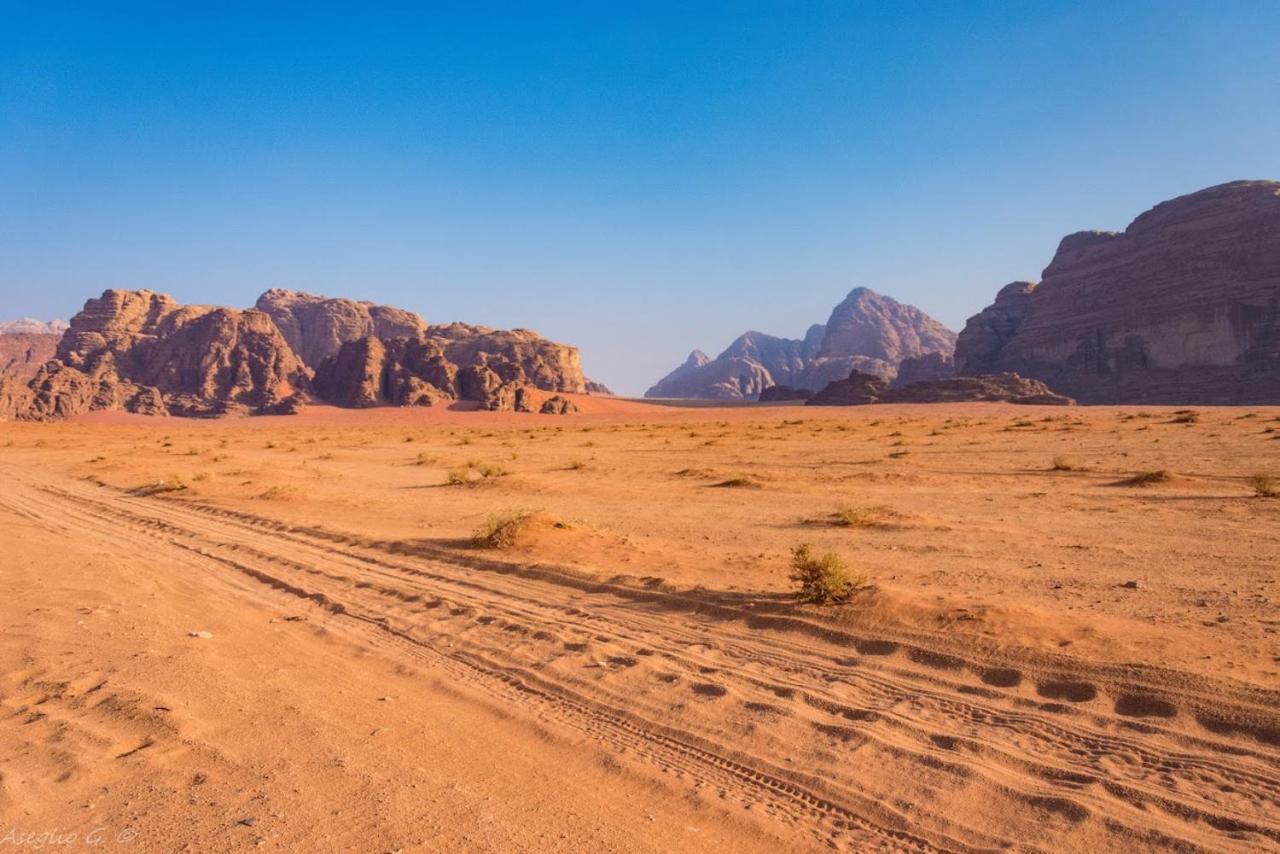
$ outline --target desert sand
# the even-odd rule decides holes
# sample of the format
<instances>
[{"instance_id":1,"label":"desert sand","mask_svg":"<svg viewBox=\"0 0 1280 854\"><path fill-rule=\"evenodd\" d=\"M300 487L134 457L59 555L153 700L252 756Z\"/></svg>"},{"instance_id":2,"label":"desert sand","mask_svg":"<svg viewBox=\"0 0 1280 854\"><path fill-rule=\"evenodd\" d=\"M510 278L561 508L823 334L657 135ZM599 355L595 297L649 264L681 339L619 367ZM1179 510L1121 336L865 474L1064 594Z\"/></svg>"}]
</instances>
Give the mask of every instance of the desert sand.
<instances>
[{"instance_id":1,"label":"desert sand","mask_svg":"<svg viewBox=\"0 0 1280 854\"><path fill-rule=\"evenodd\" d=\"M565 417L436 409L351 411L316 407L294 416L195 421L101 413L61 423L0 425L0 834L97 834L119 850L562 850L1280 851L1280 499L1259 497L1248 479L1280 472L1280 408L1022 407L994 404L847 407L672 407L575 395L583 413ZM868 585L842 606L798 605L790 594L789 554L801 542L839 555ZM491 516L529 514L512 548L479 548L470 538ZM1145 486L1134 475L1166 472Z\"/></svg>"}]
</instances>

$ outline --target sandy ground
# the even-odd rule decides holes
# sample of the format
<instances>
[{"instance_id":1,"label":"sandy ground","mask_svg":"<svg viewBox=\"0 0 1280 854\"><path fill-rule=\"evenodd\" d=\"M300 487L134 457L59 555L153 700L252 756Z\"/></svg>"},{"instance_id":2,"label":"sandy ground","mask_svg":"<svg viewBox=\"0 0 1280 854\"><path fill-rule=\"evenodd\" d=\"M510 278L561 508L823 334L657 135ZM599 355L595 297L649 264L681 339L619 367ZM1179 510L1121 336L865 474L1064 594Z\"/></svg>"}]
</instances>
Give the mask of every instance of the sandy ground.
<instances>
[{"instance_id":1,"label":"sandy ground","mask_svg":"<svg viewBox=\"0 0 1280 854\"><path fill-rule=\"evenodd\" d=\"M1004 405L680 408L583 397L583 414L567 417L426 410L310 410L301 416L201 422L102 415L62 424L0 424L0 843L90 837L118 850L841 850L1280 851L1280 500L1256 497L1250 476L1280 473L1280 408L1023 408ZM790 550L802 542L838 554L870 585L841 607L796 605L787 579ZM477 549L468 538L490 516L534 513L513 549ZM1163 469L1169 479L1147 487L1126 484L1133 475Z\"/></svg>"}]
</instances>

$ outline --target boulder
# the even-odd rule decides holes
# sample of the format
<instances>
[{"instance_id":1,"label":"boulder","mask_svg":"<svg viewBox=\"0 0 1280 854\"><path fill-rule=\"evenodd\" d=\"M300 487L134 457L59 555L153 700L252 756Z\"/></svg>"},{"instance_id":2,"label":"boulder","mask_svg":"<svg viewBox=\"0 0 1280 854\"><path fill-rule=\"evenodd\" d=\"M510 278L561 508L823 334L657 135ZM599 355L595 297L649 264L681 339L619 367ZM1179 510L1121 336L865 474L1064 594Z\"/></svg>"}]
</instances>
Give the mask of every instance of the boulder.
<instances>
[{"instance_id":1,"label":"boulder","mask_svg":"<svg viewBox=\"0 0 1280 854\"><path fill-rule=\"evenodd\" d=\"M559 395L555 395L545 400L539 410L540 414L549 414L564 415L578 413L579 409L573 401Z\"/></svg>"},{"instance_id":2,"label":"boulder","mask_svg":"<svg viewBox=\"0 0 1280 854\"><path fill-rule=\"evenodd\" d=\"M853 370L846 379L833 381L807 400L805 405L824 406L843 406L876 403L890 384L882 377Z\"/></svg>"}]
</instances>

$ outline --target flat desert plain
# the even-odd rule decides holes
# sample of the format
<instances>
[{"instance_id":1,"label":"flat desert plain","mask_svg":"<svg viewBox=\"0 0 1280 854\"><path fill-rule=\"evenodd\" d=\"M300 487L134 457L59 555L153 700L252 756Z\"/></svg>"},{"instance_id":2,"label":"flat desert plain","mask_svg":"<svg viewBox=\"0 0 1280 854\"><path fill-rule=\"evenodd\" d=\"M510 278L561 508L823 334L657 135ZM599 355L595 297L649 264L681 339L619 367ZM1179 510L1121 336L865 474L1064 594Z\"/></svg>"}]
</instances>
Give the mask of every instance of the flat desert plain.
<instances>
[{"instance_id":1,"label":"flat desert plain","mask_svg":"<svg viewBox=\"0 0 1280 854\"><path fill-rule=\"evenodd\" d=\"M312 408L297 416L200 422L113 415L52 424L0 424L0 834L85 834L139 850L849 851L1255 851L1280 849L1280 499L1263 497L1254 475L1280 476L1280 409L967 405L689 408L579 397L580 415ZM798 605L787 576L793 547L836 553L866 584L844 605ZM473 532L505 520L510 542L476 545Z\"/></svg>"}]
</instances>

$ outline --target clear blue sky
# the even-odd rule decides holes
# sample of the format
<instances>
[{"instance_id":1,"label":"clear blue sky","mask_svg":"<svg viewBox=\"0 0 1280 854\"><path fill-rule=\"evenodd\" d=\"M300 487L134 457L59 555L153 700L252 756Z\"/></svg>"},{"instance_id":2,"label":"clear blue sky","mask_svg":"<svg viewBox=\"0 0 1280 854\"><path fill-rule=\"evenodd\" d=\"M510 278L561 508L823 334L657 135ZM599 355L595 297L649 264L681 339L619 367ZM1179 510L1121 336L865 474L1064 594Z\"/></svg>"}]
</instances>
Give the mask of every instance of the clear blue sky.
<instances>
[{"instance_id":1,"label":"clear blue sky","mask_svg":"<svg viewBox=\"0 0 1280 854\"><path fill-rule=\"evenodd\" d=\"M1280 176L1280 2L849 3L584 3L577 5L277 5L0 2L0 316L68 316L105 287L159 288L184 301L247 306L266 287L280 286L389 302L417 310L430 320L522 325L582 347L587 373L636 394L699 346L714 354L746 328L796 336L859 284L913 303L956 329L1008 280L1038 277L1063 234L1085 228L1119 228L1157 201L1229 179Z\"/></svg>"}]
</instances>

